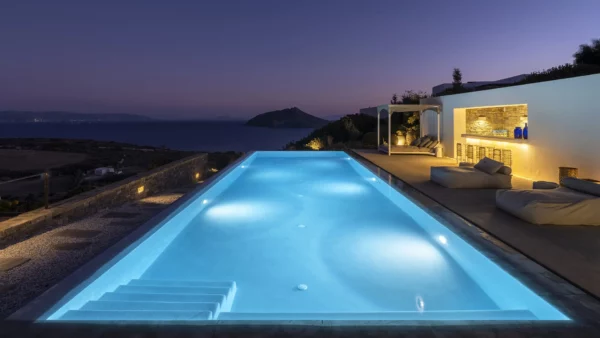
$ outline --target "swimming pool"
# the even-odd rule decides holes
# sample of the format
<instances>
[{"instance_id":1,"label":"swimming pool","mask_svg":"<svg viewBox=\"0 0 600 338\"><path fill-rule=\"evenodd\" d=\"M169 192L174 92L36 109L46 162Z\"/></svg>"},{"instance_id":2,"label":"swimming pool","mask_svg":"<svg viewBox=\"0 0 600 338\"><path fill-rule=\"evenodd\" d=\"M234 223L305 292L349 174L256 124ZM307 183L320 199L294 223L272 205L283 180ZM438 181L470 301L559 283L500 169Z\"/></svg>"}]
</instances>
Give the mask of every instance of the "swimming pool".
<instances>
[{"instance_id":1,"label":"swimming pool","mask_svg":"<svg viewBox=\"0 0 600 338\"><path fill-rule=\"evenodd\" d=\"M566 316L443 225L402 194L343 152L282 152L253 153L180 205L167 217L83 283L75 288L38 320L53 321L109 321L301 320L570 320Z\"/></svg>"}]
</instances>

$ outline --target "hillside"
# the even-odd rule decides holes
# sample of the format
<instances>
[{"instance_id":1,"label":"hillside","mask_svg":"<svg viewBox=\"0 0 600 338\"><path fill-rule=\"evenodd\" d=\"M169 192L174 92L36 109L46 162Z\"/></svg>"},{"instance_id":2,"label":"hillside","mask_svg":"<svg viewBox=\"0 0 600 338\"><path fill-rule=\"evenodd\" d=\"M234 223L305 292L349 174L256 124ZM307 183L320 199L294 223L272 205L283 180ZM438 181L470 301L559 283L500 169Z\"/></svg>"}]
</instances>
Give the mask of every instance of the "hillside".
<instances>
[{"instance_id":1,"label":"hillside","mask_svg":"<svg viewBox=\"0 0 600 338\"><path fill-rule=\"evenodd\" d=\"M137 121L148 121L153 119L145 116L130 114L103 114L81 113L54 111L39 112L23 111L0 111L0 123L13 123L36 122L114 122Z\"/></svg>"},{"instance_id":2,"label":"hillside","mask_svg":"<svg viewBox=\"0 0 600 338\"><path fill-rule=\"evenodd\" d=\"M296 107L268 112L258 115L246 122L246 125L273 128L318 128L326 125L329 121L317 117L304 112Z\"/></svg>"}]
</instances>

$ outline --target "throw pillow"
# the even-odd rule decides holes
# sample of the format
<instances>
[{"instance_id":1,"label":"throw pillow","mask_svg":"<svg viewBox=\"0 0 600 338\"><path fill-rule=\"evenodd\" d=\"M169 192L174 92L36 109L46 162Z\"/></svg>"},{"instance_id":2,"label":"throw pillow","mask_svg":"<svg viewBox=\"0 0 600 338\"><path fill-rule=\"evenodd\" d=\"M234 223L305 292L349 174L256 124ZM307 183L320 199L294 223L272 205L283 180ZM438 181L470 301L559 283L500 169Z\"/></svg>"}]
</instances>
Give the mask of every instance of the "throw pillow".
<instances>
[{"instance_id":1,"label":"throw pillow","mask_svg":"<svg viewBox=\"0 0 600 338\"><path fill-rule=\"evenodd\" d=\"M579 179L572 177L563 177L560 183L565 187L573 190L592 195L596 196L600 196L600 184L593 182Z\"/></svg>"},{"instance_id":2,"label":"throw pillow","mask_svg":"<svg viewBox=\"0 0 600 338\"><path fill-rule=\"evenodd\" d=\"M479 170L486 173L491 175L496 173L505 165L501 162L499 162L494 160L487 157L485 157L477 163L474 167Z\"/></svg>"}]
</instances>

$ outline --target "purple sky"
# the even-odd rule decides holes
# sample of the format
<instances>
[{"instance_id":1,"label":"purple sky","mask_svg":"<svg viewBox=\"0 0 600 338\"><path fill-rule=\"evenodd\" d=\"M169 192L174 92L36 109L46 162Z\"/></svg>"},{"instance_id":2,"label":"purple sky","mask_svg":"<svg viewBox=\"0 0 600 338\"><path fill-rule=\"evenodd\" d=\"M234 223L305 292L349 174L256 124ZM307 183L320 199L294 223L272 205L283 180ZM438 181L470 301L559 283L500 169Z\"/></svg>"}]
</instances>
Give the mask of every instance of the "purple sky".
<instances>
[{"instance_id":1,"label":"purple sky","mask_svg":"<svg viewBox=\"0 0 600 338\"><path fill-rule=\"evenodd\" d=\"M127 112L165 118L207 119L222 116L245 118L264 111L296 106L310 113L323 116L358 112L358 108L386 103L393 93L410 89L430 91L432 86L451 81L452 67L459 67L463 72L463 81L494 80L570 62L578 45L599 37L600 0L511 0L493 1L473 0L407 1L244 0L236 1L94 1L50 1L4 0L0 4L0 110L62 110L82 112Z\"/></svg>"}]
</instances>

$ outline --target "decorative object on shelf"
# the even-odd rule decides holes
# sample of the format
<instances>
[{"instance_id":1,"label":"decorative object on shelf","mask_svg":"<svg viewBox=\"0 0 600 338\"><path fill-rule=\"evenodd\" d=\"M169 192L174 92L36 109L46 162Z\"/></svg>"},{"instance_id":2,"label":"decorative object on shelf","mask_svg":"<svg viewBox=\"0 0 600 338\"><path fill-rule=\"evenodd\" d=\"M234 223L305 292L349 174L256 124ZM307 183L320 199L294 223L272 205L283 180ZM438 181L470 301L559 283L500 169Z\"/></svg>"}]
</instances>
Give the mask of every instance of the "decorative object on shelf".
<instances>
[{"instance_id":1,"label":"decorative object on shelf","mask_svg":"<svg viewBox=\"0 0 600 338\"><path fill-rule=\"evenodd\" d=\"M478 118L479 121L486 121L487 119L488 118L484 115L479 115Z\"/></svg>"},{"instance_id":2,"label":"decorative object on shelf","mask_svg":"<svg viewBox=\"0 0 600 338\"><path fill-rule=\"evenodd\" d=\"M523 129L523 137L524 139L528 139L528 123L525 123L525 127Z\"/></svg>"},{"instance_id":3,"label":"decorative object on shelf","mask_svg":"<svg viewBox=\"0 0 600 338\"><path fill-rule=\"evenodd\" d=\"M518 126L514 128L514 138L517 139L521 139L523 136L522 128Z\"/></svg>"},{"instance_id":4,"label":"decorative object on shelf","mask_svg":"<svg viewBox=\"0 0 600 338\"><path fill-rule=\"evenodd\" d=\"M504 163L505 166L512 167L512 150L508 149L502 149L502 161L500 161Z\"/></svg>"},{"instance_id":5,"label":"decorative object on shelf","mask_svg":"<svg viewBox=\"0 0 600 338\"><path fill-rule=\"evenodd\" d=\"M562 178L567 177L575 177L575 179L578 175L578 168L570 167L559 167L559 183L561 182Z\"/></svg>"},{"instance_id":6,"label":"decorative object on shelf","mask_svg":"<svg viewBox=\"0 0 600 338\"><path fill-rule=\"evenodd\" d=\"M492 132L493 136L498 137L509 137L509 135L508 130L493 130Z\"/></svg>"},{"instance_id":7,"label":"decorative object on shelf","mask_svg":"<svg viewBox=\"0 0 600 338\"><path fill-rule=\"evenodd\" d=\"M502 162L502 150L500 149L494 148L493 153L493 160L500 162Z\"/></svg>"}]
</instances>

